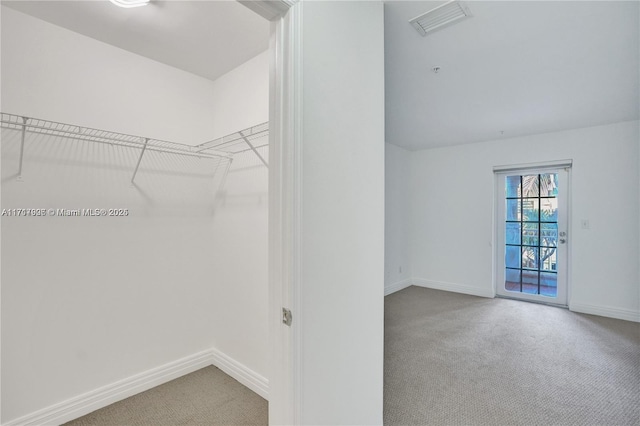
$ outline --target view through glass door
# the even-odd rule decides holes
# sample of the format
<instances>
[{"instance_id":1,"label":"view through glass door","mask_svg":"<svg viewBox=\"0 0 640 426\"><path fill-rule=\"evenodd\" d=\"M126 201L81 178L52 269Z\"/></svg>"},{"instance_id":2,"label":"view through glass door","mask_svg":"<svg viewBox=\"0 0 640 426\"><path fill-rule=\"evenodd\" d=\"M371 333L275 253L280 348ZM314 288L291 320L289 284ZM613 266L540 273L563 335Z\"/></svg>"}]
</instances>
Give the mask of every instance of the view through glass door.
<instances>
[{"instance_id":1,"label":"view through glass door","mask_svg":"<svg viewBox=\"0 0 640 426\"><path fill-rule=\"evenodd\" d=\"M567 205L568 171L564 169L546 169L542 170L529 170L497 174L498 182L498 202L497 215L498 237L497 294L502 296L562 305L567 305Z\"/></svg>"}]
</instances>

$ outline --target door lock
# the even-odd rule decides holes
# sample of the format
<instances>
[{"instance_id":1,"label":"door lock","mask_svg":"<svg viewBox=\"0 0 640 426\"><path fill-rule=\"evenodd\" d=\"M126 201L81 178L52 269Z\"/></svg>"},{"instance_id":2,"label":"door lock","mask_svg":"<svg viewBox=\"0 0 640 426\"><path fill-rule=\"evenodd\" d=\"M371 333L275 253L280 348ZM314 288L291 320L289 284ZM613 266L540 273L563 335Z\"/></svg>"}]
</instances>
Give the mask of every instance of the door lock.
<instances>
[{"instance_id":1,"label":"door lock","mask_svg":"<svg viewBox=\"0 0 640 426\"><path fill-rule=\"evenodd\" d=\"M563 231L559 232L560 239L559 237L559 243L561 244L565 244L567 240L563 237L566 237L567 233Z\"/></svg>"}]
</instances>

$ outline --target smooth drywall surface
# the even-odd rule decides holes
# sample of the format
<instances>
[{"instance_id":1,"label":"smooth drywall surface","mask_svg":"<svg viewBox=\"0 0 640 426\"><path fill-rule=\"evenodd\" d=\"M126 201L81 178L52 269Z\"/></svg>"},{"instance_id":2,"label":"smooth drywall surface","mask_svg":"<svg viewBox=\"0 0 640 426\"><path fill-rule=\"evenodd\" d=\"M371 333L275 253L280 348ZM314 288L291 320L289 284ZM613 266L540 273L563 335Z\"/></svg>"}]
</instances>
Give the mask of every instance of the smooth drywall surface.
<instances>
[{"instance_id":1,"label":"smooth drywall surface","mask_svg":"<svg viewBox=\"0 0 640 426\"><path fill-rule=\"evenodd\" d=\"M638 264L639 252L639 224L638 175L639 123L635 121L609 125L445 148L412 152L411 164L412 232L411 244L413 275L425 284L453 290L489 296L493 294L493 252L494 166L542 162L572 159L569 244L570 254L570 269L569 306L578 309L600 310L604 314L631 319L638 316L640 305ZM581 219L589 219L590 229L581 229Z\"/></svg>"},{"instance_id":2,"label":"smooth drywall surface","mask_svg":"<svg viewBox=\"0 0 640 426\"><path fill-rule=\"evenodd\" d=\"M73 140L29 134L25 141L22 183L16 180L20 146L20 131L2 130L2 208L10 211L2 217L2 403L5 422L214 346L212 301L218 297L215 269L211 261L214 255L212 173L216 166L213 162L150 152L145 155L133 188L129 184L138 154L135 150ZM117 209L114 216L83 217L76 209ZM44 209L46 216L16 216L11 209Z\"/></svg>"},{"instance_id":3,"label":"smooth drywall surface","mask_svg":"<svg viewBox=\"0 0 640 426\"><path fill-rule=\"evenodd\" d=\"M203 142L217 132L211 120L213 113L212 97L215 84L211 81L78 34L6 7L2 7L2 96L0 103L3 112L154 138L195 145Z\"/></svg>"},{"instance_id":4,"label":"smooth drywall surface","mask_svg":"<svg viewBox=\"0 0 640 426\"><path fill-rule=\"evenodd\" d=\"M268 377L268 184L268 171L252 151L236 156L227 178L223 192L218 196L216 212L213 225L213 256L208 260L214 271L207 284L215 287L215 297L208 302L213 318L210 325L216 348L262 376ZM268 158L268 149L260 149L262 157Z\"/></svg>"},{"instance_id":5,"label":"smooth drywall surface","mask_svg":"<svg viewBox=\"0 0 640 426\"><path fill-rule=\"evenodd\" d=\"M213 347L257 373L267 375L267 206L267 172L251 152L235 158L221 192L216 191L224 168L213 161L146 152L133 188L129 183L140 151L66 139L28 135L25 144L23 182L16 181L20 140L19 131L2 130L2 208L43 208L47 209L126 208L129 215L117 217L2 217L2 423L6 422L145 371ZM197 143L225 135L224 123L235 131L268 119L268 64L260 57L223 76L238 91L112 47L2 7L2 111L165 139ZM241 116L244 106L252 112L248 120Z\"/></svg>"},{"instance_id":6,"label":"smooth drywall surface","mask_svg":"<svg viewBox=\"0 0 640 426\"><path fill-rule=\"evenodd\" d=\"M259 124L268 121L269 85L269 52L266 51L219 78L214 82L213 93L214 104L211 119L217 136L224 136Z\"/></svg>"},{"instance_id":7,"label":"smooth drywall surface","mask_svg":"<svg viewBox=\"0 0 640 426\"><path fill-rule=\"evenodd\" d=\"M215 320L211 324L216 346L221 351L258 373L266 377L268 368L268 169L251 150L235 156L223 189L218 195L214 231L214 254L210 261L216 271L209 281L217 286L216 295L210 306ZM265 52L214 81L213 110L212 121L219 137L268 121L269 83L269 56ZM268 162L268 136L251 140L264 159ZM248 150L248 146L241 143L240 148Z\"/></svg>"},{"instance_id":8,"label":"smooth drywall surface","mask_svg":"<svg viewBox=\"0 0 640 426\"><path fill-rule=\"evenodd\" d=\"M304 2L302 19L303 81L303 128L301 176L302 194L302 215L300 227L301 266L299 315L301 319L301 424L382 424L383 354L384 228L384 80L383 2L349 2Z\"/></svg>"},{"instance_id":9,"label":"smooth drywall surface","mask_svg":"<svg viewBox=\"0 0 640 426\"><path fill-rule=\"evenodd\" d=\"M409 224L410 214L410 152L404 149L391 144L385 144L385 287L407 280L411 278L411 268L409 248L410 232Z\"/></svg>"}]
</instances>

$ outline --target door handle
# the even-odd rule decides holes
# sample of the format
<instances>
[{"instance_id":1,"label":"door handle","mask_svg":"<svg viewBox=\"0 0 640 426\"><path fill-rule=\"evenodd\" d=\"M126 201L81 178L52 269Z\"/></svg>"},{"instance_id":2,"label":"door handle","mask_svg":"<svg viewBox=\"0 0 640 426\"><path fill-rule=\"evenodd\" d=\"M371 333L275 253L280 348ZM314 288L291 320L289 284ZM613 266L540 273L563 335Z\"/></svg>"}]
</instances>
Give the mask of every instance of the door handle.
<instances>
[{"instance_id":1,"label":"door handle","mask_svg":"<svg viewBox=\"0 0 640 426\"><path fill-rule=\"evenodd\" d=\"M559 241L561 244L565 244L566 243L566 239L564 238L560 238Z\"/></svg>"}]
</instances>

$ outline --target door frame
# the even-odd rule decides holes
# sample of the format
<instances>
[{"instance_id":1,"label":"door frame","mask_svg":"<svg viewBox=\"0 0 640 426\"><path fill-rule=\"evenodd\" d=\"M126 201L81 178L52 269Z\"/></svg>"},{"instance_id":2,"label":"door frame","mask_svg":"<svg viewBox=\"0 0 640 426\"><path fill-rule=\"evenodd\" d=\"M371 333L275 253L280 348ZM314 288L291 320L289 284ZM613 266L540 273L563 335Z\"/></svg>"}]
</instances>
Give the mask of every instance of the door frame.
<instances>
[{"instance_id":1,"label":"door frame","mask_svg":"<svg viewBox=\"0 0 640 426\"><path fill-rule=\"evenodd\" d=\"M270 53L269 116L269 289L269 388L268 392L270 425L300 424L301 416L301 349L301 315L297 312L300 305L300 286L301 254L300 249L301 193L302 95L301 91L302 73L301 28L303 3L297 0L237 0L271 22L269 49ZM292 312L292 321L290 326L283 323L283 307Z\"/></svg>"},{"instance_id":2,"label":"door frame","mask_svg":"<svg viewBox=\"0 0 640 426\"><path fill-rule=\"evenodd\" d=\"M301 255L299 242L301 237L301 183L302 101L300 88L302 79L301 31L302 3L286 2L290 7L271 25L270 108L269 156L271 165L269 169L269 289L270 299L269 344L271 353L269 379L269 425L300 424L302 408L300 394L301 382L300 332L302 324L298 308L300 304L300 285ZM292 311L292 321L289 327L282 322L283 307ZM275 3L268 0L260 3Z\"/></svg>"},{"instance_id":3,"label":"door frame","mask_svg":"<svg viewBox=\"0 0 640 426\"><path fill-rule=\"evenodd\" d=\"M493 263L492 268L494 297L510 298L508 296L498 295L498 286L505 285L498 280L502 276L497 266L501 265L500 258L504 259L503 243L500 239L500 231L504 224L498 220L500 215L498 214L504 202L504 195L500 190L500 180L509 173L515 173L539 172L552 169L563 169L567 172L566 191L566 227L568 238L566 252L566 304L559 304L547 301L543 298L521 298L513 297L514 299L565 307L569 307L572 294L572 246L571 242L573 233L571 216L572 194L571 188L572 172L572 160L558 160L542 162L505 165L493 167L494 181L493 224Z\"/></svg>"}]
</instances>

